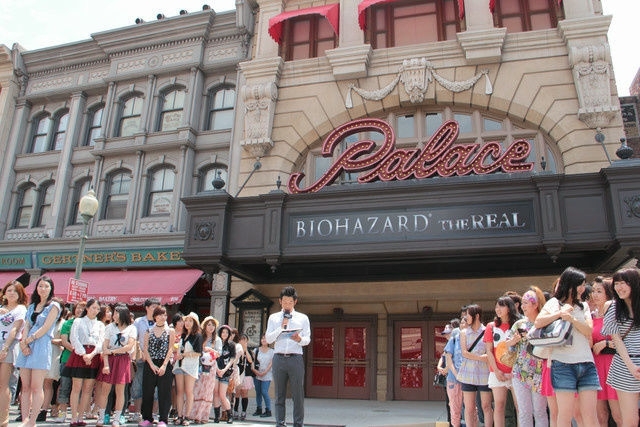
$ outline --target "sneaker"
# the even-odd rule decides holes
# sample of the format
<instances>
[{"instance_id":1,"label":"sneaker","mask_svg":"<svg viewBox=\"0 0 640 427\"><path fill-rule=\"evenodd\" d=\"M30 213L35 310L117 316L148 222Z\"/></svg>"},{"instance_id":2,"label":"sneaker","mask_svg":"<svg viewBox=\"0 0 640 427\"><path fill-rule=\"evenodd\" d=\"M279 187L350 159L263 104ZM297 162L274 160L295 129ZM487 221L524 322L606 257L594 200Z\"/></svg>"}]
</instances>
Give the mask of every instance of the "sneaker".
<instances>
[{"instance_id":1,"label":"sneaker","mask_svg":"<svg viewBox=\"0 0 640 427\"><path fill-rule=\"evenodd\" d=\"M122 425L127 423L127 420L124 414L121 414L119 418L119 424Z\"/></svg>"},{"instance_id":2,"label":"sneaker","mask_svg":"<svg viewBox=\"0 0 640 427\"><path fill-rule=\"evenodd\" d=\"M262 408L258 407L254 413L253 412L252 416L258 416L262 415Z\"/></svg>"},{"instance_id":3,"label":"sneaker","mask_svg":"<svg viewBox=\"0 0 640 427\"><path fill-rule=\"evenodd\" d=\"M53 423L65 423L66 421L66 416L62 415L51 419L50 421Z\"/></svg>"},{"instance_id":4,"label":"sneaker","mask_svg":"<svg viewBox=\"0 0 640 427\"><path fill-rule=\"evenodd\" d=\"M119 427L120 425L120 423L116 420L114 420L111 424L112 427Z\"/></svg>"},{"instance_id":5,"label":"sneaker","mask_svg":"<svg viewBox=\"0 0 640 427\"><path fill-rule=\"evenodd\" d=\"M157 427L167 427L167 424L163 421L159 421L157 425Z\"/></svg>"},{"instance_id":6,"label":"sneaker","mask_svg":"<svg viewBox=\"0 0 640 427\"><path fill-rule=\"evenodd\" d=\"M140 427L149 427L153 425L152 421L144 420L138 423L138 425Z\"/></svg>"},{"instance_id":7,"label":"sneaker","mask_svg":"<svg viewBox=\"0 0 640 427\"><path fill-rule=\"evenodd\" d=\"M138 423L142 422L142 417L140 413L132 413L129 415L129 419L128 417L127 422L132 423Z\"/></svg>"},{"instance_id":8,"label":"sneaker","mask_svg":"<svg viewBox=\"0 0 640 427\"><path fill-rule=\"evenodd\" d=\"M104 424L108 425L109 423L110 425L110 414L105 414L104 417Z\"/></svg>"}]
</instances>

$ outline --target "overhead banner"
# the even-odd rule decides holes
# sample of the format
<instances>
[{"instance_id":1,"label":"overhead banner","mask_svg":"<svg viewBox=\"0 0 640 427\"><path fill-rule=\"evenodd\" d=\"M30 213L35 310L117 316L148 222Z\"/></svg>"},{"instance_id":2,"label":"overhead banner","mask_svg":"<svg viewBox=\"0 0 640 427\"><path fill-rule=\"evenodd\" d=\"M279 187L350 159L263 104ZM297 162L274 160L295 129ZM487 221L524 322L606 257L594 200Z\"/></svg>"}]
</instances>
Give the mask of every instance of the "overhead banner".
<instances>
[{"instance_id":1,"label":"overhead banner","mask_svg":"<svg viewBox=\"0 0 640 427\"><path fill-rule=\"evenodd\" d=\"M536 232L533 205L532 201L516 202L462 206L432 207L375 211L370 210L353 212L300 215L292 215L289 220L289 241L291 245L334 242L339 243L412 241L477 237L490 237L519 235Z\"/></svg>"}]
</instances>

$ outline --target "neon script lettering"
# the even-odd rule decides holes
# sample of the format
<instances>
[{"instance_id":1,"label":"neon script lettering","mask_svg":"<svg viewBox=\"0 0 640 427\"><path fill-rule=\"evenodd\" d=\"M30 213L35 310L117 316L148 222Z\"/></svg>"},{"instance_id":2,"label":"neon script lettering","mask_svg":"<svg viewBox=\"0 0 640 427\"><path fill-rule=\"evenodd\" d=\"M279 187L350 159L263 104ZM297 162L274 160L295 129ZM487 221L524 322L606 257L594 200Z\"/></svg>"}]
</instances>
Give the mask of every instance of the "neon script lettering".
<instances>
[{"instance_id":1,"label":"neon script lettering","mask_svg":"<svg viewBox=\"0 0 640 427\"><path fill-rule=\"evenodd\" d=\"M454 145L459 133L458 123L454 121L447 121L436 131L422 149L395 149L395 133L388 123L379 119L366 118L352 121L340 126L331 132L323 144L322 151L323 157L331 157L336 147L345 138L356 133L372 131L381 133L384 138L382 144L378 148L373 140L361 140L351 145L344 151L319 180L306 188L300 188L300 183L304 177L304 173L293 173L287 186L291 194L316 192L334 182L343 172L363 172L358 178L358 182L366 183L378 180L385 181L429 178L435 176L447 177L455 175L462 176L473 174L482 175L501 171L506 173L525 172L533 170L533 163L525 162L532 148L527 140L515 140L504 151L498 142L459 144Z\"/></svg>"}]
</instances>

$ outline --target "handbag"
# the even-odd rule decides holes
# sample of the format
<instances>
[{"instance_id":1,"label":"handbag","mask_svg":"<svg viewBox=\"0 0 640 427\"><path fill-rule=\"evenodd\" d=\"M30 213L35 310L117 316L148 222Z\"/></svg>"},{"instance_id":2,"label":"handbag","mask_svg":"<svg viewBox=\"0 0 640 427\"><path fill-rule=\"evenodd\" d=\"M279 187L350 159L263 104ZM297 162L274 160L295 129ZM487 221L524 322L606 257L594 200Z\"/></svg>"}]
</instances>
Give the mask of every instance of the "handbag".
<instances>
[{"instance_id":1,"label":"handbag","mask_svg":"<svg viewBox=\"0 0 640 427\"><path fill-rule=\"evenodd\" d=\"M442 388L446 387L446 380L447 376L443 374L439 373L436 373L434 377L433 386L437 387Z\"/></svg>"},{"instance_id":2,"label":"handbag","mask_svg":"<svg viewBox=\"0 0 640 427\"><path fill-rule=\"evenodd\" d=\"M557 319L546 326L542 328L533 328L529 331L528 336L529 343L535 346L542 347L547 347L568 345L572 345L572 338L571 334L572 330L572 326L570 322L561 319Z\"/></svg>"},{"instance_id":3,"label":"handbag","mask_svg":"<svg viewBox=\"0 0 640 427\"><path fill-rule=\"evenodd\" d=\"M508 346L505 341L498 343L496 350L496 354L500 354L499 359L500 363L504 365L509 367L513 367L517 358L517 353L513 347Z\"/></svg>"}]
</instances>

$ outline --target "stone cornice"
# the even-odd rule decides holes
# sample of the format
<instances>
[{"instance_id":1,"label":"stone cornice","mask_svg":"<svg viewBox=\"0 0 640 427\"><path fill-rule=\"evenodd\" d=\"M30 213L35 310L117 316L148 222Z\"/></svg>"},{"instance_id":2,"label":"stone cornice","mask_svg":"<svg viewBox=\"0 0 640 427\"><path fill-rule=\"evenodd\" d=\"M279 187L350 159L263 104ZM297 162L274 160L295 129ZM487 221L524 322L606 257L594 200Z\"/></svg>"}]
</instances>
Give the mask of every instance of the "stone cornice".
<instances>
[{"instance_id":1,"label":"stone cornice","mask_svg":"<svg viewBox=\"0 0 640 427\"><path fill-rule=\"evenodd\" d=\"M558 22L558 28L565 42L578 39L587 39L597 37L606 37L611 23L612 17L611 15L604 15L600 16L594 16L586 18L563 20Z\"/></svg>"}]
</instances>

